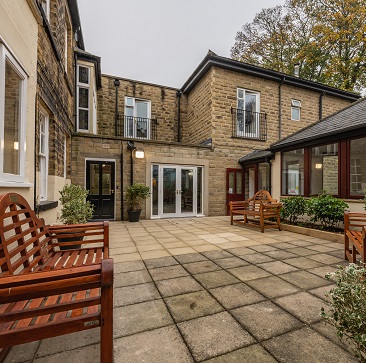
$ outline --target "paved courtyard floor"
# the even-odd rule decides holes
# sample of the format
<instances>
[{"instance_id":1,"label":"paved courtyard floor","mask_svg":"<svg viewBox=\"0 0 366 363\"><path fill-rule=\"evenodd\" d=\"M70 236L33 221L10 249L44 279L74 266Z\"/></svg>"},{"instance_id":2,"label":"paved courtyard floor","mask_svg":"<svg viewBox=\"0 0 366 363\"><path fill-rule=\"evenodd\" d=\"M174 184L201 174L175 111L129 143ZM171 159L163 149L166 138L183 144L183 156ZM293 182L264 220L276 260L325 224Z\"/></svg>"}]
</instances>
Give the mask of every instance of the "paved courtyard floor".
<instances>
[{"instance_id":1,"label":"paved courtyard floor","mask_svg":"<svg viewBox=\"0 0 366 363\"><path fill-rule=\"evenodd\" d=\"M222 363L265 363L284 362L289 363L356 362L346 346L339 342L333 327L324 324L320 317L320 310L324 305L324 293L333 286L323 276L328 272L334 271L337 265L344 264L342 244L284 231L268 229L262 234L259 230L230 225L229 217L207 217L191 219L143 220L139 223L121 222L112 222L110 234L111 252L115 265L114 306L114 362L119 363L180 363L199 362ZM15 347L5 362L67 363L72 362L99 362L99 328L85 332L75 333Z\"/></svg>"}]
</instances>

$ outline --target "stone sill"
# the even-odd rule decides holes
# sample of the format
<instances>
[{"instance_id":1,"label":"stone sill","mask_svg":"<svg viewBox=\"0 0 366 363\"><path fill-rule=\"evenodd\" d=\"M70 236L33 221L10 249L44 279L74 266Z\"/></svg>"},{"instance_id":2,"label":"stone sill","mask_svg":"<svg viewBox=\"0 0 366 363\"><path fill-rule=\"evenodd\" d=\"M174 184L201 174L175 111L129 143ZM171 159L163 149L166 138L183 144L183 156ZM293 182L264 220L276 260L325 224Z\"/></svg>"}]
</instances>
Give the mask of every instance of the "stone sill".
<instances>
[{"instance_id":1,"label":"stone sill","mask_svg":"<svg viewBox=\"0 0 366 363\"><path fill-rule=\"evenodd\" d=\"M38 213L42 212L56 208L57 208L58 204L58 201L43 201L39 203L36 208L36 213Z\"/></svg>"}]
</instances>

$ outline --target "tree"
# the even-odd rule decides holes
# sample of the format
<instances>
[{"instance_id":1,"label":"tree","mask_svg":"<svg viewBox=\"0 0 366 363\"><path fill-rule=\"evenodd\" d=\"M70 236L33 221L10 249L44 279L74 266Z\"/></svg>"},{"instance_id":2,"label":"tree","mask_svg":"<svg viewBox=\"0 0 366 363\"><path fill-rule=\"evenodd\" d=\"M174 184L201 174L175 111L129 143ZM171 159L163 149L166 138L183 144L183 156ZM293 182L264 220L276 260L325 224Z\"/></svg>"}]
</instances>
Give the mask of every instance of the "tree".
<instances>
[{"instance_id":1,"label":"tree","mask_svg":"<svg viewBox=\"0 0 366 363\"><path fill-rule=\"evenodd\" d=\"M292 74L296 63L300 64L300 76L307 79L324 83L350 91L359 91L366 86L366 7L363 0L292 0L288 0L284 6L277 6L273 8L264 9L256 15L252 23L245 24L236 36L234 45L231 50L232 58L279 71Z\"/></svg>"}]
</instances>

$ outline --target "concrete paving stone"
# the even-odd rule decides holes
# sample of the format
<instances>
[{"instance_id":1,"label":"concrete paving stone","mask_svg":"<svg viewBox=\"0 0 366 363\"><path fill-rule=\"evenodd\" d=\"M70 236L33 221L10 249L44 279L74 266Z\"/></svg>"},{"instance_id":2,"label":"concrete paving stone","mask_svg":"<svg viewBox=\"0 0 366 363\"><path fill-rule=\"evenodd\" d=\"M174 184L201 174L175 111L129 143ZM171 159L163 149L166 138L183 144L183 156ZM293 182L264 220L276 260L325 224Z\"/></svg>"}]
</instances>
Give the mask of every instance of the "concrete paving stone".
<instances>
[{"instance_id":1,"label":"concrete paving stone","mask_svg":"<svg viewBox=\"0 0 366 363\"><path fill-rule=\"evenodd\" d=\"M170 249L183 247L187 247L187 244L181 241L171 242L167 243L163 243L160 241L158 241L162 243L165 248Z\"/></svg>"},{"instance_id":2,"label":"concrete paving stone","mask_svg":"<svg viewBox=\"0 0 366 363\"><path fill-rule=\"evenodd\" d=\"M47 356L62 352L67 350L71 350L80 348L89 345L94 344L98 344L100 340L100 328L95 328L93 329L87 330L59 336L42 340L39 346L36 357L40 357Z\"/></svg>"},{"instance_id":3,"label":"concrete paving stone","mask_svg":"<svg viewBox=\"0 0 366 363\"><path fill-rule=\"evenodd\" d=\"M309 256L309 259L312 259L321 263L330 265L333 264L337 264L344 261L343 260L343 259L338 258L331 255L330 254L320 253L320 254Z\"/></svg>"},{"instance_id":4,"label":"concrete paving stone","mask_svg":"<svg viewBox=\"0 0 366 363\"><path fill-rule=\"evenodd\" d=\"M227 241L229 242L220 243L218 246L221 248L226 250L232 248L241 247L242 245L242 243L240 242L233 242Z\"/></svg>"},{"instance_id":5,"label":"concrete paving stone","mask_svg":"<svg viewBox=\"0 0 366 363\"><path fill-rule=\"evenodd\" d=\"M241 281L239 280L232 275L226 271L222 270L219 271L216 271L208 272L200 274L197 274L193 277L197 280L207 289L209 289L225 285L235 284Z\"/></svg>"},{"instance_id":6,"label":"concrete paving stone","mask_svg":"<svg viewBox=\"0 0 366 363\"><path fill-rule=\"evenodd\" d=\"M153 269L149 269L149 271L153 279L156 281L174 278L189 275L188 273L182 266L178 265L174 265L172 266L160 267Z\"/></svg>"},{"instance_id":7,"label":"concrete paving stone","mask_svg":"<svg viewBox=\"0 0 366 363\"><path fill-rule=\"evenodd\" d=\"M64 351L56 354L50 355L43 357L38 357L31 362L36 363L49 363L72 362L100 362L100 348L99 344L96 345L90 345L82 348L69 350Z\"/></svg>"},{"instance_id":8,"label":"concrete paving stone","mask_svg":"<svg viewBox=\"0 0 366 363\"><path fill-rule=\"evenodd\" d=\"M129 247L119 247L111 249L110 248L110 253L111 257L115 256L116 255L123 254L127 254L137 252L137 248L135 246L131 246Z\"/></svg>"},{"instance_id":9,"label":"concrete paving stone","mask_svg":"<svg viewBox=\"0 0 366 363\"><path fill-rule=\"evenodd\" d=\"M184 264L183 263L183 267L187 269L191 274L195 274L213 271L217 270L221 270L221 267L209 260L205 261L202 261Z\"/></svg>"},{"instance_id":10,"label":"concrete paving stone","mask_svg":"<svg viewBox=\"0 0 366 363\"><path fill-rule=\"evenodd\" d=\"M6 358L4 362L5 363L20 363L31 362L33 359L40 344L40 341L34 341L36 342L32 342L13 346L10 352Z\"/></svg>"},{"instance_id":11,"label":"concrete paving stone","mask_svg":"<svg viewBox=\"0 0 366 363\"><path fill-rule=\"evenodd\" d=\"M309 289L313 289L318 287L328 285L332 283L326 279L312 274L306 271L296 271L294 272L289 272L291 273L281 275L281 278L301 288L306 290Z\"/></svg>"},{"instance_id":12,"label":"concrete paving stone","mask_svg":"<svg viewBox=\"0 0 366 363\"><path fill-rule=\"evenodd\" d=\"M144 331L158 328L174 324L173 321L163 301L161 300L155 300L146 302L120 307L114 309L114 338L118 337L130 335Z\"/></svg>"},{"instance_id":13,"label":"concrete paving stone","mask_svg":"<svg viewBox=\"0 0 366 363\"><path fill-rule=\"evenodd\" d=\"M307 257L295 257L297 258L292 258L283 260L283 262L284 262L295 267L303 269L310 269L324 266L325 265L321 263L311 259Z\"/></svg>"},{"instance_id":14,"label":"concrete paving stone","mask_svg":"<svg viewBox=\"0 0 366 363\"><path fill-rule=\"evenodd\" d=\"M319 252L324 253L332 251L337 250L337 246L333 245L332 246L322 245L311 245L313 246L309 246L306 248Z\"/></svg>"},{"instance_id":15,"label":"concrete paving stone","mask_svg":"<svg viewBox=\"0 0 366 363\"><path fill-rule=\"evenodd\" d=\"M174 249L167 248L168 252L172 255L176 255L187 254L195 253L197 251L194 248L190 247L183 247L179 248L172 248Z\"/></svg>"},{"instance_id":16,"label":"concrete paving stone","mask_svg":"<svg viewBox=\"0 0 366 363\"><path fill-rule=\"evenodd\" d=\"M260 253L256 253L254 254L244 255L240 257L250 263L255 264L257 264L265 262L269 262L274 261L274 259L264 254Z\"/></svg>"},{"instance_id":17,"label":"concrete paving stone","mask_svg":"<svg viewBox=\"0 0 366 363\"><path fill-rule=\"evenodd\" d=\"M145 283L153 281L152 280L149 274L146 269L144 270L134 271L116 274L114 276L114 288L125 286L136 285Z\"/></svg>"},{"instance_id":18,"label":"concrete paving stone","mask_svg":"<svg viewBox=\"0 0 366 363\"><path fill-rule=\"evenodd\" d=\"M294 257L297 257L297 255L293 253L289 252L291 251L277 250L279 251L272 251L264 252L264 254L270 257L278 260L282 260Z\"/></svg>"},{"instance_id":19,"label":"concrete paving stone","mask_svg":"<svg viewBox=\"0 0 366 363\"><path fill-rule=\"evenodd\" d=\"M205 363L242 363L246 362L251 363L277 363L277 360L272 357L263 347L258 344L256 344L240 349L234 351L220 356L212 359L206 360Z\"/></svg>"},{"instance_id":20,"label":"concrete paving stone","mask_svg":"<svg viewBox=\"0 0 366 363\"><path fill-rule=\"evenodd\" d=\"M165 301L169 308L171 314L176 322L180 322L193 319L199 317L210 315L220 312L224 310L222 306L213 298L210 295L207 291L200 291L182 295L165 298Z\"/></svg>"},{"instance_id":21,"label":"concrete paving stone","mask_svg":"<svg viewBox=\"0 0 366 363\"><path fill-rule=\"evenodd\" d=\"M356 362L352 356L341 348L332 342L310 328L302 328L302 329L279 336L269 340L263 343L266 349L279 361L285 363L308 363L312 362L343 363L347 363Z\"/></svg>"},{"instance_id":22,"label":"concrete paving stone","mask_svg":"<svg viewBox=\"0 0 366 363\"><path fill-rule=\"evenodd\" d=\"M159 243L158 242L155 238L150 238L152 239L147 238L144 236L136 238L134 237L133 236L133 240L136 246L137 246L155 245Z\"/></svg>"},{"instance_id":23,"label":"concrete paving stone","mask_svg":"<svg viewBox=\"0 0 366 363\"><path fill-rule=\"evenodd\" d=\"M292 266L281 261L273 261L275 262L270 262L258 264L257 266L275 275L278 275L298 270L296 267Z\"/></svg>"},{"instance_id":24,"label":"concrete paving stone","mask_svg":"<svg viewBox=\"0 0 366 363\"><path fill-rule=\"evenodd\" d=\"M262 244L258 245L257 245L250 247L250 248L257 252L262 252L277 251L278 249L272 245Z\"/></svg>"},{"instance_id":25,"label":"concrete paving stone","mask_svg":"<svg viewBox=\"0 0 366 363\"><path fill-rule=\"evenodd\" d=\"M290 252L295 254L299 256L306 256L313 255L317 254L317 252L313 250L311 250L305 247L296 247L290 250Z\"/></svg>"},{"instance_id":26,"label":"concrete paving stone","mask_svg":"<svg viewBox=\"0 0 366 363\"><path fill-rule=\"evenodd\" d=\"M198 239L194 240L186 241L186 243L187 245L192 247L208 245L208 242L202 239Z\"/></svg>"},{"instance_id":27,"label":"concrete paving stone","mask_svg":"<svg viewBox=\"0 0 366 363\"><path fill-rule=\"evenodd\" d=\"M243 260L243 259L236 257L228 257L230 258L226 258L215 260L215 263L219 265L221 267L225 269L237 267L244 266L248 265L248 262Z\"/></svg>"},{"instance_id":28,"label":"concrete paving stone","mask_svg":"<svg viewBox=\"0 0 366 363\"><path fill-rule=\"evenodd\" d=\"M344 260L344 249L342 245L342 248L336 249L338 250L330 251L328 254L338 258L342 260Z\"/></svg>"},{"instance_id":29,"label":"concrete paving stone","mask_svg":"<svg viewBox=\"0 0 366 363\"><path fill-rule=\"evenodd\" d=\"M163 250L156 250L154 251L150 251L140 252L141 256L141 257L143 260L160 258L165 257L169 257L170 255L171 254L167 251Z\"/></svg>"},{"instance_id":30,"label":"concrete paving stone","mask_svg":"<svg viewBox=\"0 0 366 363\"><path fill-rule=\"evenodd\" d=\"M233 256L232 254L228 252L223 250L218 250L220 251L212 251L202 252L203 255L209 259L214 260L230 257L234 257Z\"/></svg>"},{"instance_id":31,"label":"concrete paving stone","mask_svg":"<svg viewBox=\"0 0 366 363\"><path fill-rule=\"evenodd\" d=\"M306 239L302 240L296 240L288 242L296 246L300 247L304 247L313 245L314 243L308 240L304 240Z\"/></svg>"},{"instance_id":32,"label":"concrete paving stone","mask_svg":"<svg viewBox=\"0 0 366 363\"><path fill-rule=\"evenodd\" d=\"M277 297L291 294L300 290L299 288L287 282L276 276L272 276L264 278L245 282L249 285L249 286L263 295L270 299Z\"/></svg>"},{"instance_id":33,"label":"concrete paving stone","mask_svg":"<svg viewBox=\"0 0 366 363\"><path fill-rule=\"evenodd\" d=\"M236 256L242 256L250 254L254 254L257 252L247 247L239 247L237 248L233 248L226 250L230 253Z\"/></svg>"},{"instance_id":34,"label":"concrete paving stone","mask_svg":"<svg viewBox=\"0 0 366 363\"><path fill-rule=\"evenodd\" d=\"M163 244L168 243L179 242L179 240L174 236L170 235L169 237L158 238L156 239L160 242L159 243Z\"/></svg>"},{"instance_id":35,"label":"concrete paving stone","mask_svg":"<svg viewBox=\"0 0 366 363\"><path fill-rule=\"evenodd\" d=\"M116 274L126 272L141 270L143 270L146 268L144 263L141 261L133 261L129 262L124 262L118 263L114 262L114 273Z\"/></svg>"},{"instance_id":36,"label":"concrete paving stone","mask_svg":"<svg viewBox=\"0 0 366 363\"><path fill-rule=\"evenodd\" d=\"M308 271L319 276L324 278L327 273L330 273L336 271L336 268L332 266L324 266L323 264L323 266L315 268L309 269Z\"/></svg>"},{"instance_id":37,"label":"concrete paving stone","mask_svg":"<svg viewBox=\"0 0 366 363\"><path fill-rule=\"evenodd\" d=\"M169 256L165 257L164 257L149 259L144 261L148 269L151 269L159 267L163 267L167 266L178 265L178 262L173 257Z\"/></svg>"},{"instance_id":38,"label":"concrete paving stone","mask_svg":"<svg viewBox=\"0 0 366 363\"><path fill-rule=\"evenodd\" d=\"M196 253L180 255L174 256L174 257L179 263L183 264L187 263L203 261L207 261L207 258L201 254L196 252Z\"/></svg>"},{"instance_id":39,"label":"concrete paving stone","mask_svg":"<svg viewBox=\"0 0 366 363\"><path fill-rule=\"evenodd\" d=\"M148 301L160 298L160 295L153 283L144 283L146 284L134 285L125 287L115 288L114 291L114 305L115 307L128 305L141 302Z\"/></svg>"},{"instance_id":40,"label":"concrete paving stone","mask_svg":"<svg viewBox=\"0 0 366 363\"><path fill-rule=\"evenodd\" d=\"M238 235L234 235L236 236L230 236L225 238L228 240L234 242L240 242L249 240L249 238L247 237L242 236Z\"/></svg>"},{"instance_id":41,"label":"concrete paving stone","mask_svg":"<svg viewBox=\"0 0 366 363\"><path fill-rule=\"evenodd\" d=\"M321 308L326 306L324 301L312 295L307 292L299 292L292 295L285 296L278 298L274 300L277 304L290 313L299 319L303 322L307 324L311 324L321 320L320 312L321 314Z\"/></svg>"},{"instance_id":42,"label":"concrete paving stone","mask_svg":"<svg viewBox=\"0 0 366 363\"><path fill-rule=\"evenodd\" d=\"M194 250L200 253L204 252L217 250L217 251L222 249L220 248L215 245L211 244L207 244L207 241L206 244L203 245L193 246Z\"/></svg>"},{"instance_id":43,"label":"concrete paving stone","mask_svg":"<svg viewBox=\"0 0 366 363\"><path fill-rule=\"evenodd\" d=\"M295 329L299 328L304 325L304 324L282 309L269 301L266 301L244 306L230 311L233 316L242 324L245 329L259 341L265 340Z\"/></svg>"},{"instance_id":44,"label":"concrete paving stone","mask_svg":"<svg viewBox=\"0 0 366 363\"><path fill-rule=\"evenodd\" d=\"M113 259L114 263L131 262L136 261L140 261L141 259L141 257L139 253L130 253L128 254L121 254L113 256Z\"/></svg>"},{"instance_id":45,"label":"concrete paving stone","mask_svg":"<svg viewBox=\"0 0 366 363\"><path fill-rule=\"evenodd\" d=\"M265 297L250 287L243 283L236 284L210 289L210 293L227 309L231 309L246 305L252 304L258 302L265 300Z\"/></svg>"},{"instance_id":46,"label":"concrete paving stone","mask_svg":"<svg viewBox=\"0 0 366 363\"><path fill-rule=\"evenodd\" d=\"M183 340L175 326L169 326L132 335L133 336L124 337L114 340L114 363L194 363L193 359Z\"/></svg>"},{"instance_id":47,"label":"concrete paving stone","mask_svg":"<svg viewBox=\"0 0 366 363\"><path fill-rule=\"evenodd\" d=\"M247 281L255 279L263 278L264 277L271 276L271 274L262 269L259 268L253 265L248 265L250 266L244 266L231 269L228 269L228 273L229 272L242 281Z\"/></svg>"},{"instance_id":48,"label":"concrete paving stone","mask_svg":"<svg viewBox=\"0 0 366 363\"><path fill-rule=\"evenodd\" d=\"M242 329L240 325L226 312L216 314L199 318L178 324L178 327L191 351L196 361L200 361L211 358L254 343L255 341L250 335L249 333Z\"/></svg>"},{"instance_id":49,"label":"concrete paving stone","mask_svg":"<svg viewBox=\"0 0 366 363\"><path fill-rule=\"evenodd\" d=\"M276 248L281 249L287 250L288 249L296 248L296 246L290 243L286 242L276 242L274 245Z\"/></svg>"},{"instance_id":50,"label":"concrete paving stone","mask_svg":"<svg viewBox=\"0 0 366 363\"><path fill-rule=\"evenodd\" d=\"M183 294L196 291L203 290L200 284L196 281L190 276L185 277L181 277L173 279L158 281L156 283L157 287L162 295L166 297Z\"/></svg>"},{"instance_id":51,"label":"concrete paving stone","mask_svg":"<svg viewBox=\"0 0 366 363\"><path fill-rule=\"evenodd\" d=\"M142 246L137 246L138 251L140 252L155 251L160 250L164 250L164 247L160 244L154 244L150 245Z\"/></svg>"},{"instance_id":52,"label":"concrete paving stone","mask_svg":"<svg viewBox=\"0 0 366 363\"><path fill-rule=\"evenodd\" d=\"M329 293L331 289L332 289L337 285L333 284L331 285L323 286L321 287L309 290L307 291L310 293L316 296L325 301L327 300L326 293Z\"/></svg>"}]
</instances>

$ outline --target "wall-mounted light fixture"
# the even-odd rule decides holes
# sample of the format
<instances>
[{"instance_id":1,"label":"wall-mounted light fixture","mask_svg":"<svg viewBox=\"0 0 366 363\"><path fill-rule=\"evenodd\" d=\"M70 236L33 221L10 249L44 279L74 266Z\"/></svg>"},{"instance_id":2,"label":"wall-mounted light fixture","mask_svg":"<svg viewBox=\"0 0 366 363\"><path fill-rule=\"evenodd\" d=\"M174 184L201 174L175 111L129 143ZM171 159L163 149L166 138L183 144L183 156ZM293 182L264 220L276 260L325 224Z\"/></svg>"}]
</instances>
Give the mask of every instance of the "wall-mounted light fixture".
<instances>
[{"instance_id":1,"label":"wall-mounted light fixture","mask_svg":"<svg viewBox=\"0 0 366 363\"><path fill-rule=\"evenodd\" d=\"M135 153L135 157L138 159L143 159L145 157L144 150L136 150Z\"/></svg>"},{"instance_id":2,"label":"wall-mounted light fixture","mask_svg":"<svg viewBox=\"0 0 366 363\"><path fill-rule=\"evenodd\" d=\"M13 145L14 149L15 150L19 150L19 143L15 141Z\"/></svg>"},{"instance_id":3,"label":"wall-mounted light fixture","mask_svg":"<svg viewBox=\"0 0 366 363\"><path fill-rule=\"evenodd\" d=\"M315 166L316 169L322 169L322 164L320 163L316 163Z\"/></svg>"}]
</instances>

